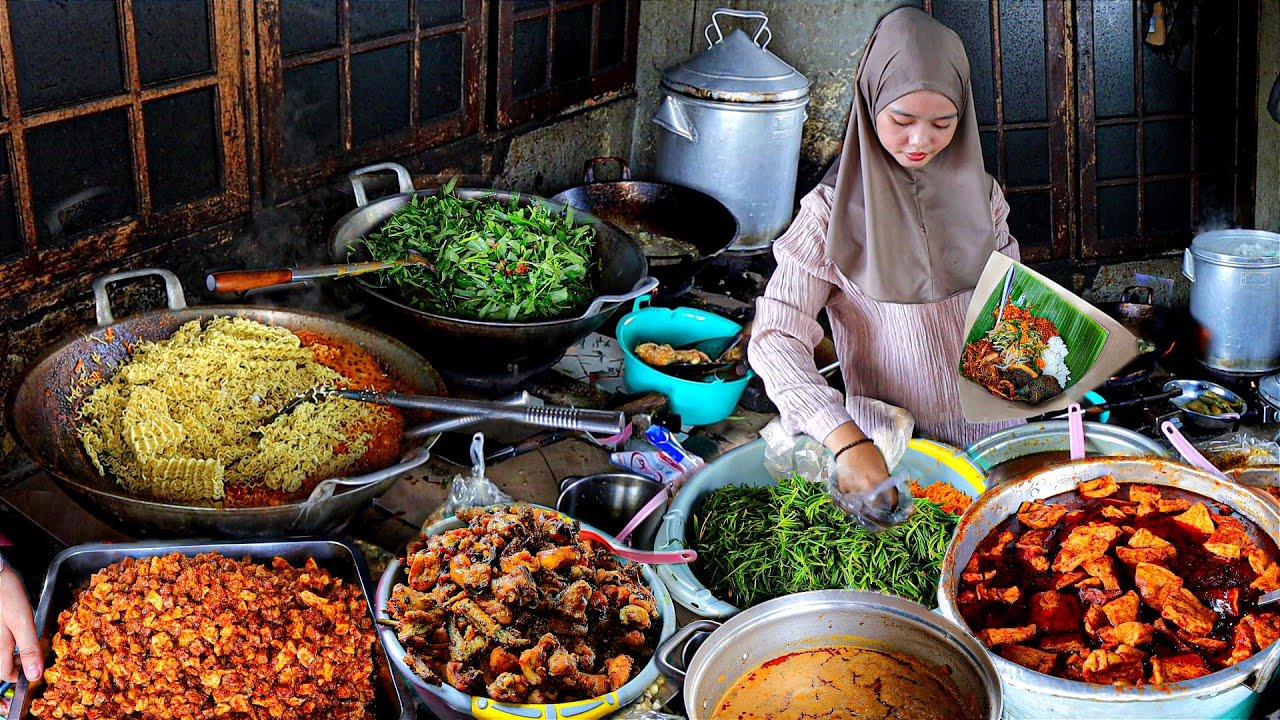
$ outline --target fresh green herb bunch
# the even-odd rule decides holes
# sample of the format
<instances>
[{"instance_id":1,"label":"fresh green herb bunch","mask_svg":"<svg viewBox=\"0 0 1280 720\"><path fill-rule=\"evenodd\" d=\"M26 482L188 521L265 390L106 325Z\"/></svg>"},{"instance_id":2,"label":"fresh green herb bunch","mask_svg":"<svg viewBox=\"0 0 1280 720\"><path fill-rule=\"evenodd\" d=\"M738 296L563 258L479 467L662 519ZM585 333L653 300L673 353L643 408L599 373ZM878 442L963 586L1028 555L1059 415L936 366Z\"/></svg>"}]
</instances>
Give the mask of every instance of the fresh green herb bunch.
<instances>
[{"instance_id":1,"label":"fresh green herb bunch","mask_svg":"<svg viewBox=\"0 0 1280 720\"><path fill-rule=\"evenodd\" d=\"M916 511L907 523L878 533L860 528L834 504L823 486L797 475L770 486L731 486L717 490L706 497L693 515L692 538L699 557L692 569L714 594L744 608L787 594L822 589L852 589L873 590L897 595L934 608L943 555L959 519L931 501L916 498Z\"/></svg>"},{"instance_id":2,"label":"fresh green herb bunch","mask_svg":"<svg viewBox=\"0 0 1280 720\"><path fill-rule=\"evenodd\" d=\"M385 286L394 288L407 303L420 310L459 318L505 321L548 320L582 308L594 296L590 278L595 230L589 226L575 226L571 207L562 214L539 205L520 206L515 196L506 204L496 198L462 199L453 194L455 177L436 195L414 198L384 222L380 229L362 239L374 260L408 259L410 250L423 254L434 266L406 266L384 271Z\"/></svg>"}]
</instances>

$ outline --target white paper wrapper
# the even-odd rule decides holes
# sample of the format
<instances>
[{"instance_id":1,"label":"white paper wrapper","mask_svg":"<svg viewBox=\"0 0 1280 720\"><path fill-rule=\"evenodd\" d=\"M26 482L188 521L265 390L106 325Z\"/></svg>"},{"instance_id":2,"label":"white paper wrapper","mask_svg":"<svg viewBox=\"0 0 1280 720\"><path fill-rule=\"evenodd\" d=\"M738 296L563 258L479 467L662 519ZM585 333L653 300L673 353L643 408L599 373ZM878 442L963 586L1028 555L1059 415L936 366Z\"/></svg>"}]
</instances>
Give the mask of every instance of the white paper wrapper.
<instances>
[{"instance_id":1,"label":"white paper wrapper","mask_svg":"<svg viewBox=\"0 0 1280 720\"><path fill-rule=\"evenodd\" d=\"M1080 402L1086 393L1101 386L1118 371L1138 356L1137 338L1114 319L1046 277L996 251L991 257L975 289L965 320L966 338L979 321L991 294L1002 290L1006 274L1011 266L1038 281L1076 309L1090 318L1107 332L1107 338L1099 354L1087 371L1078 379L1072 378L1071 384L1059 395L1034 405L1002 398L960 374L959 381L959 396L965 419L971 423L988 423L1030 417L1065 409L1073 403ZM1060 325L1060 319L1049 314L1033 311L1037 316L1043 316ZM957 357L955 367L958 374L960 361Z\"/></svg>"}]
</instances>

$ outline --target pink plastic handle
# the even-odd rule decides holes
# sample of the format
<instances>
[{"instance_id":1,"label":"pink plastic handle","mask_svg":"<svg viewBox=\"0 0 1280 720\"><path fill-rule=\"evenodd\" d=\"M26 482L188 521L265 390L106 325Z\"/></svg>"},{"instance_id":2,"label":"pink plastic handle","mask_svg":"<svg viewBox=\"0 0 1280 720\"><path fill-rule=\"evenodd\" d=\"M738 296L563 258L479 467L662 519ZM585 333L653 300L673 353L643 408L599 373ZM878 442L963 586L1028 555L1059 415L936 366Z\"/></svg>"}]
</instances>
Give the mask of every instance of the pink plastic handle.
<instances>
[{"instance_id":1,"label":"pink plastic handle","mask_svg":"<svg viewBox=\"0 0 1280 720\"><path fill-rule=\"evenodd\" d=\"M689 549L685 549L677 551L651 552L641 551L618 545L611 542L601 535L590 530L582 529L579 532L580 537L605 545L612 553L624 559L646 564L681 564L693 562L698 556L696 551Z\"/></svg>"},{"instance_id":2,"label":"pink plastic handle","mask_svg":"<svg viewBox=\"0 0 1280 720\"><path fill-rule=\"evenodd\" d=\"M1165 421L1161 426L1162 432L1190 465L1205 471L1222 480L1229 480L1229 478L1208 461L1181 433L1176 425L1170 421Z\"/></svg>"},{"instance_id":3,"label":"pink plastic handle","mask_svg":"<svg viewBox=\"0 0 1280 720\"><path fill-rule=\"evenodd\" d=\"M1082 460L1086 457L1085 440L1085 435L1083 423L1083 412L1080 403L1073 403L1068 408L1069 435L1071 456L1072 460Z\"/></svg>"},{"instance_id":4,"label":"pink plastic handle","mask_svg":"<svg viewBox=\"0 0 1280 720\"><path fill-rule=\"evenodd\" d=\"M634 515L617 535L617 540L621 543L626 543L635 529L655 511L666 502L668 494L666 486L649 501Z\"/></svg>"}]
</instances>

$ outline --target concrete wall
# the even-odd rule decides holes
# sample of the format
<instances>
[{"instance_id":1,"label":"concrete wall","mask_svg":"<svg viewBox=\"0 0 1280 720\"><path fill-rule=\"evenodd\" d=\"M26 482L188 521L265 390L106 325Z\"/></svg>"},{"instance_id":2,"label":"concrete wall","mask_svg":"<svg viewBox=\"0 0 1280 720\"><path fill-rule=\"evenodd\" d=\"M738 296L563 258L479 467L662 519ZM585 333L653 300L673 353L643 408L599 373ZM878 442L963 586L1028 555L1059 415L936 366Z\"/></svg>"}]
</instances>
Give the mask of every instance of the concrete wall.
<instances>
[{"instance_id":1,"label":"concrete wall","mask_svg":"<svg viewBox=\"0 0 1280 720\"><path fill-rule=\"evenodd\" d=\"M1270 117L1266 107L1271 88L1280 70L1280 1L1271 0L1263 3L1259 29L1258 130L1255 217L1255 228L1280 231L1280 124Z\"/></svg>"},{"instance_id":2,"label":"concrete wall","mask_svg":"<svg viewBox=\"0 0 1280 720\"><path fill-rule=\"evenodd\" d=\"M854 74L864 45L880 16L899 6L913 3L908 0L689 0L643 0L637 80L638 104L632 155L637 174L648 174L652 169L657 128L649 120L661 99L658 87L662 69L683 61L707 47L704 30L717 7L758 10L768 14L772 40L767 48L805 75L811 81L811 93L802 146L797 192L802 194L812 188L839 151L848 117ZM754 28L757 21L722 18L722 30Z\"/></svg>"}]
</instances>

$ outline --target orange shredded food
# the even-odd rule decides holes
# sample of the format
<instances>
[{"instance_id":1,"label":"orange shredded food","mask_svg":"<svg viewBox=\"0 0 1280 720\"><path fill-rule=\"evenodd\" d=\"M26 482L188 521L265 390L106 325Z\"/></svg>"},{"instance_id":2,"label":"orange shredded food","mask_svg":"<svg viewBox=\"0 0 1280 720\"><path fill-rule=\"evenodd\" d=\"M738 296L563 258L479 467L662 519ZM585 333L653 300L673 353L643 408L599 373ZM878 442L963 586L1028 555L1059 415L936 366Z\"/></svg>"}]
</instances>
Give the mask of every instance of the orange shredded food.
<instances>
[{"instance_id":1,"label":"orange shredded food","mask_svg":"<svg viewBox=\"0 0 1280 720\"><path fill-rule=\"evenodd\" d=\"M944 511L954 514L962 514L972 501L971 497L948 484L939 482L923 488L914 478L909 483L910 490L913 497L927 499L939 505Z\"/></svg>"}]
</instances>

